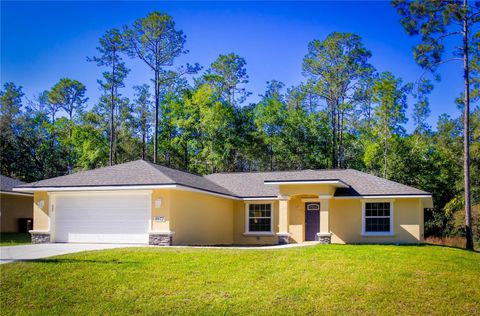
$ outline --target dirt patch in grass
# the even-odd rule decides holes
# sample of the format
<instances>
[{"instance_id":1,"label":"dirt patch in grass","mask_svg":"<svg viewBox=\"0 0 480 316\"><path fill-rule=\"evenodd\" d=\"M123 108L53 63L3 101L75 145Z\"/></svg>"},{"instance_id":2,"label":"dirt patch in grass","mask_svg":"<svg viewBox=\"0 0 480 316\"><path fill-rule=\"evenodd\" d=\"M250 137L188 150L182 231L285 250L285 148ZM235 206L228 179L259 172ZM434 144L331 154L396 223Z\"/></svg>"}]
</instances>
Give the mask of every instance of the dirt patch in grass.
<instances>
[{"instance_id":1,"label":"dirt patch in grass","mask_svg":"<svg viewBox=\"0 0 480 316\"><path fill-rule=\"evenodd\" d=\"M464 249L466 245L466 238L464 237L440 237L430 236L425 239L425 242L429 244L447 246L453 247L460 248ZM480 250L480 245L479 243L475 243L475 250Z\"/></svg>"}]
</instances>

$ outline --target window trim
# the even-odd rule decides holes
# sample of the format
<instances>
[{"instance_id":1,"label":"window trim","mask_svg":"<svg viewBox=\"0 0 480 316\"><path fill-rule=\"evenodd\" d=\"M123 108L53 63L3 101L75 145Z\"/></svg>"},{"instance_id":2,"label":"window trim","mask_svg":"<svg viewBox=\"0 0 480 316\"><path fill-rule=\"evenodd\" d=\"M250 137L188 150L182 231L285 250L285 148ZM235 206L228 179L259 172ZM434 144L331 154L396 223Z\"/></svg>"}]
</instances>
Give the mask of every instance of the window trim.
<instances>
[{"instance_id":1,"label":"window trim","mask_svg":"<svg viewBox=\"0 0 480 316\"><path fill-rule=\"evenodd\" d=\"M362 220L361 235L364 236L394 236L394 200L392 199L370 199L366 200L362 200ZM390 231L386 232L367 232L366 229L366 217L365 215L366 203L389 203L390 205L390 217L389 215L390 223Z\"/></svg>"},{"instance_id":2,"label":"window trim","mask_svg":"<svg viewBox=\"0 0 480 316\"><path fill-rule=\"evenodd\" d=\"M245 203L245 230L244 235L265 235L270 236L274 234L274 203L271 201L251 201ZM271 208L271 217L270 215L271 220L270 231L250 231L249 222L249 206L252 204L269 204Z\"/></svg>"}]
</instances>

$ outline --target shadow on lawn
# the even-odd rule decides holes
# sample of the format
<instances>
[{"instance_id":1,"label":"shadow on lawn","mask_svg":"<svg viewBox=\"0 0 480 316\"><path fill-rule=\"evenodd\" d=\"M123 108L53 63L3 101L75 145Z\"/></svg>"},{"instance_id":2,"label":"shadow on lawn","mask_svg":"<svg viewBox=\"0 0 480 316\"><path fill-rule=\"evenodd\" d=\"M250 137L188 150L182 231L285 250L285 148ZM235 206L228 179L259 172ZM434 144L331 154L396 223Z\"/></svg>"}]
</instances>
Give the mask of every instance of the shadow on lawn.
<instances>
[{"instance_id":1,"label":"shadow on lawn","mask_svg":"<svg viewBox=\"0 0 480 316\"><path fill-rule=\"evenodd\" d=\"M398 244L398 246L415 246L419 247L432 246L448 248L462 250L469 252L471 252L480 253L480 248L479 250L476 246L474 250L470 250L463 247L452 245L440 244L428 242L424 242L426 243L410 244Z\"/></svg>"},{"instance_id":2,"label":"shadow on lawn","mask_svg":"<svg viewBox=\"0 0 480 316\"><path fill-rule=\"evenodd\" d=\"M479 250L477 246L477 248L473 250L471 250L461 247L450 245L446 245L431 243L426 243L423 245L428 246L433 246L447 248L462 250L469 252L480 253L480 248Z\"/></svg>"},{"instance_id":3,"label":"shadow on lawn","mask_svg":"<svg viewBox=\"0 0 480 316\"><path fill-rule=\"evenodd\" d=\"M431 246L447 248L456 249L465 251L469 252L480 253L480 247L476 245L474 250L470 250L463 247L451 245L440 244L434 243L426 242L424 243L410 243L400 244L396 243L386 244L376 244L372 243L368 244L361 243L363 244L355 244L353 245L360 246L366 246L377 245L379 246L392 245L400 247L422 247Z\"/></svg>"}]
</instances>

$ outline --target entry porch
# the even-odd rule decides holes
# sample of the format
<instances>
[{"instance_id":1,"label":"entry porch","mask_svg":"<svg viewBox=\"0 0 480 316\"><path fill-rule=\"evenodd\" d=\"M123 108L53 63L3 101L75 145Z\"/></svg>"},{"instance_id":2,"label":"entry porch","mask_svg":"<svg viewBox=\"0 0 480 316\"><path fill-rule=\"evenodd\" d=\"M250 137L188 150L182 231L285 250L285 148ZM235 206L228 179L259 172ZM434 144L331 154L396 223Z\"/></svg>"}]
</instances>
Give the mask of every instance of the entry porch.
<instances>
[{"instance_id":1,"label":"entry porch","mask_svg":"<svg viewBox=\"0 0 480 316\"><path fill-rule=\"evenodd\" d=\"M279 244L298 243L316 241L320 243L327 244L331 243L330 220L330 205L331 195L296 194L288 196L283 195L278 197L278 231L277 235Z\"/></svg>"}]
</instances>

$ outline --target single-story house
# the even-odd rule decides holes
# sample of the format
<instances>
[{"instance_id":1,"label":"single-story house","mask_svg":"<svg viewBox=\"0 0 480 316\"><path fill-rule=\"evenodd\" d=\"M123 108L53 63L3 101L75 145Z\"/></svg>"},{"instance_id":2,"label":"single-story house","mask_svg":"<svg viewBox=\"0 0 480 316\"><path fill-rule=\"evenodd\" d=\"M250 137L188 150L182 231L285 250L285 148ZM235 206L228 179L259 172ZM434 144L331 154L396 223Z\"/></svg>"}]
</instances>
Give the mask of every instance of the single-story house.
<instances>
[{"instance_id":1,"label":"single-story house","mask_svg":"<svg viewBox=\"0 0 480 316\"><path fill-rule=\"evenodd\" d=\"M33 242L133 243L159 245L220 245L301 243L307 241L316 241L324 243L423 243L423 209L432 206L432 198L430 193L352 169L338 170L309 170L266 172L218 173L200 176L140 160L16 186L16 191L34 193L34 215Z\"/></svg>"},{"instance_id":2,"label":"single-story house","mask_svg":"<svg viewBox=\"0 0 480 316\"><path fill-rule=\"evenodd\" d=\"M4 176L0 174L0 232L4 233L9 232L27 232L31 229L33 214L33 194L26 192L13 192L13 187L24 184L22 181Z\"/></svg>"}]
</instances>

